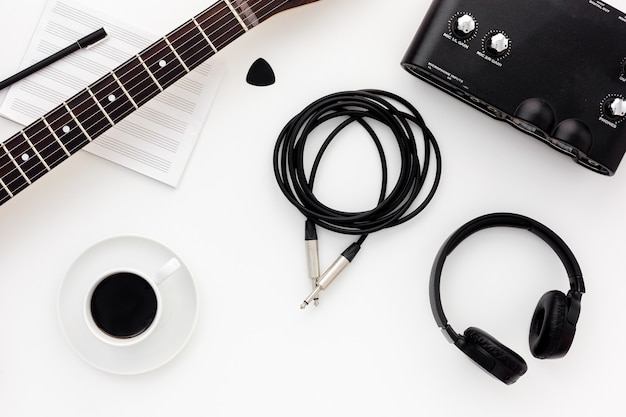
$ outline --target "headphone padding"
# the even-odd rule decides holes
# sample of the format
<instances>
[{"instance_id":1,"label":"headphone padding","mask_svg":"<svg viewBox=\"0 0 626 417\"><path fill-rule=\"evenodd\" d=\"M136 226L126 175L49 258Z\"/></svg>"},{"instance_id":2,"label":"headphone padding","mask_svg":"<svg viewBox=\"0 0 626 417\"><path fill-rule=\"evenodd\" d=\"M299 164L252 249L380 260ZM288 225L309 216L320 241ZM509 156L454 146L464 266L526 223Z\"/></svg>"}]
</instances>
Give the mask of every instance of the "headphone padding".
<instances>
[{"instance_id":1,"label":"headphone padding","mask_svg":"<svg viewBox=\"0 0 626 417\"><path fill-rule=\"evenodd\" d=\"M522 357L503 344L486 332L478 328L470 327L464 331L464 336L471 341L472 341L489 353L495 360L503 365L511 371L516 377L516 379L527 371L527 365Z\"/></svg>"},{"instance_id":2,"label":"headphone padding","mask_svg":"<svg viewBox=\"0 0 626 417\"><path fill-rule=\"evenodd\" d=\"M536 308L531 321L529 337L529 342L531 353L536 357L542 359L556 358L564 356L568 351L573 339L575 328L567 323L567 300L565 294L557 290L553 290L544 294L539 301Z\"/></svg>"}]
</instances>

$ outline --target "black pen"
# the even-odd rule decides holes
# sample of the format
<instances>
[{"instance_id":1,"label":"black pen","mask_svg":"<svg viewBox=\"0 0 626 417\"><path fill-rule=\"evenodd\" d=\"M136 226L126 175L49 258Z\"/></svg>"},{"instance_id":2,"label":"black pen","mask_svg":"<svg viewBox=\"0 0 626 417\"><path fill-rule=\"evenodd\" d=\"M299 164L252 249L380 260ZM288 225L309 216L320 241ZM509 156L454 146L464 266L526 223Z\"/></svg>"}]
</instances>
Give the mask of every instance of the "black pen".
<instances>
[{"instance_id":1,"label":"black pen","mask_svg":"<svg viewBox=\"0 0 626 417\"><path fill-rule=\"evenodd\" d=\"M106 38L107 34L103 27L80 39L71 45L61 50L39 62L38 62L1 82L0 83L0 90L1 90L18 81L38 71L54 62L59 60L74 52L84 48L86 48Z\"/></svg>"}]
</instances>

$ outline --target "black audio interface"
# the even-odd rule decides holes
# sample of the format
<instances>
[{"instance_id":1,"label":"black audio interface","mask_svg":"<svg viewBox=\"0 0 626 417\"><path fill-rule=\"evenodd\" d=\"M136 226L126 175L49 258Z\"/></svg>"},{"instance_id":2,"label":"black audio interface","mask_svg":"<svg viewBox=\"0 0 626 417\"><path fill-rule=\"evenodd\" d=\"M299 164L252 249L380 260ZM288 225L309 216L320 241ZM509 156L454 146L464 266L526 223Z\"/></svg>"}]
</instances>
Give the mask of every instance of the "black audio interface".
<instances>
[{"instance_id":1,"label":"black audio interface","mask_svg":"<svg viewBox=\"0 0 626 417\"><path fill-rule=\"evenodd\" d=\"M593 171L608 175L614 174L626 150L626 14L602 1L587 0L434 0L402 61L402 66L413 74L465 102L545 142Z\"/></svg>"}]
</instances>

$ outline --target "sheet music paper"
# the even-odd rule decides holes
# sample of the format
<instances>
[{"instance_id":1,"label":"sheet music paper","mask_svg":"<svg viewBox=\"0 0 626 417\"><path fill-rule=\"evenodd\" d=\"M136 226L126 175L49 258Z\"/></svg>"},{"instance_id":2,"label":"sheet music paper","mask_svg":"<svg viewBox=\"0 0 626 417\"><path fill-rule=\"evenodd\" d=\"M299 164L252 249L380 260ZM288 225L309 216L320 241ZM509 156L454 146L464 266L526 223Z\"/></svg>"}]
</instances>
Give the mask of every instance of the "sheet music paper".
<instances>
[{"instance_id":1,"label":"sheet music paper","mask_svg":"<svg viewBox=\"0 0 626 417\"><path fill-rule=\"evenodd\" d=\"M88 49L82 49L11 86L0 109L0 115L24 125L28 125L159 39L141 29L92 11L66 0L51 0L47 4L21 65L24 68L49 56L103 26L109 35L106 40ZM86 146L85 150L175 187L179 183L189 158L197 141L224 73L224 65L212 59L199 67Z\"/></svg>"}]
</instances>

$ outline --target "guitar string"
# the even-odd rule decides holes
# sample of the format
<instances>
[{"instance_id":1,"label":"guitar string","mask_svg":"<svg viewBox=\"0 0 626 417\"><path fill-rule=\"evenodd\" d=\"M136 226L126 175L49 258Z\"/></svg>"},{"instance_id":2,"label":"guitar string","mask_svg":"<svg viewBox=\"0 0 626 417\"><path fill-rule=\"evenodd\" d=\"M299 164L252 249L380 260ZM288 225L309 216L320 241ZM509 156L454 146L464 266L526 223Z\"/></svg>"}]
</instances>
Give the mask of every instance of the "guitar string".
<instances>
[{"instance_id":1,"label":"guitar string","mask_svg":"<svg viewBox=\"0 0 626 417\"><path fill-rule=\"evenodd\" d=\"M47 113L50 114L60 109L64 110L64 114L59 118L55 120L48 121L45 116L31 124L39 123L40 120L43 121L43 118L51 126L62 120L63 117L66 117L70 114L63 108L63 104L62 104ZM0 168L1 169L5 168L8 165L13 167L5 176L12 174L14 174L18 171L17 177L12 181L4 184L8 186L11 185L16 181L20 180L21 174L19 174L19 169L10 161ZM227 13L226 15L217 20L215 24L219 24L219 22L225 18L232 16L233 21L236 21L234 17L228 8L227 8L222 1L221 5L222 7L215 10L213 15L226 11ZM52 135L46 126L40 130L36 132L28 134L31 137L35 137L45 131L45 138L50 139L54 139L54 135ZM148 60L153 57L158 56L161 52L166 51L171 54L171 50L169 46L154 50L153 54L144 58ZM37 164L24 172L28 178L29 176L35 177L38 174L44 172L44 173L48 170L46 169L35 172L35 175L32 175L33 171L41 164ZM92 110L97 105L93 99L90 97L84 101L76 104L76 108L83 105L87 103L93 103L90 107ZM38 151L40 154L45 151L49 147L54 145L60 150L62 149L55 140L52 140L50 144L39 150ZM24 144L22 132L24 132L29 128L27 127L10 139L23 139L19 144ZM118 89L120 88L119 84L115 81L102 87L100 91L101 91L109 87L114 86ZM70 157L64 154L64 156L54 161L45 161L52 165ZM91 117L97 117L96 112L92 115L82 120L81 125L85 124L90 121ZM175 66L173 69L163 74L164 77L168 77L179 66ZM110 76L112 74L109 73L90 85L95 85L103 79ZM147 50L154 46L160 42L168 36L166 35L146 49ZM43 140L41 140L32 144L36 151L37 150L36 145L42 144ZM140 69L144 66L141 64L130 69L129 72L138 68ZM199 16L207 12L211 12L212 6L203 12L198 15ZM82 112L75 116L77 120L82 115L86 112ZM126 114L122 113L122 118L126 117L127 115L131 113L134 109ZM99 131L94 134L94 136L98 135L102 133L102 131ZM135 58L135 56L128 61L120 66L120 67L127 63L131 60ZM144 93L145 89L138 92L137 94ZM76 95L83 93L86 89L81 91ZM59 139L65 136L63 135L57 136ZM176 32L176 29L170 33L170 35ZM225 24L218 28L218 30L225 26ZM136 75L135 79L141 75ZM66 103L71 100L71 98L66 101ZM180 35L183 36L189 32ZM101 116L100 120L105 118ZM212 34L216 33L215 30ZM131 92L134 89L130 89ZM197 31L197 28L194 29ZM137 54L136 56L141 55ZM132 79L128 81L132 81ZM114 72L115 70L111 71Z\"/></svg>"},{"instance_id":2,"label":"guitar string","mask_svg":"<svg viewBox=\"0 0 626 417\"><path fill-rule=\"evenodd\" d=\"M226 17L231 17L231 20L234 16L230 11L229 7L224 7L224 3L222 3L222 8L214 11L217 13L226 11ZM84 101L75 105L76 108L87 103L94 103L90 106L93 110L93 107L97 106L93 100L94 99L90 97ZM150 60L150 57L158 56L159 53L163 51L168 51L169 54L170 49L169 47L165 47L155 51L157 52L152 55L145 58ZM112 82L107 85L103 86L101 91L107 87L114 86L116 87L116 89L120 88L118 83L116 82ZM198 31L198 28L194 26L192 29L186 32L182 32L181 36L185 36L187 34ZM220 48L227 44L233 39L239 36L235 36L228 39L224 42L220 44ZM44 128L39 131L31 134L33 137L39 134L41 134L41 132L46 132L47 128ZM130 71L139 68L141 69L144 66L142 65L141 64L131 68ZM50 122L46 118L46 122L50 124L54 124L60 120L61 120L60 117L59 119ZM81 125L84 124L90 120L92 116L86 118L82 121ZM47 114L49 114L63 107L61 104ZM176 68L172 69L172 70L165 73L164 76L171 75L171 74ZM122 118L126 117L127 115L131 113L134 109L126 113L127 114L121 113L123 114ZM200 16L208 11L211 11L211 7L198 15L199 16ZM101 134L102 130L96 132L92 135L96 136ZM200 44L205 44L204 42L200 41L200 42L193 45L192 48ZM18 138L20 137L22 132L21 132L17 134L12 138ZM138 95L146 91L145 90L145 89L135 93ZM211 36L218 32L217 31L214 31L207 35ZM258 10L260 10L261 11L268 6L272 6L269 4ZM8 173L12 173L18 169L14 168ZM218 30L218 31L223 28L225 25L223 25L216 29ZM76 116L82 116L85 112L81 112ZM3 168L12 163L10 161L7 165L6 163L5 166L0 168ZM205 59L205 60L211 57L210 53ZM102 78L101 79L92 84L93 85L94 85L99 82ZM40 145L41 141L34 143ZM40 150L43 151L48 147L45 147ZM220 18L216 23L217 23L224 18ZM165 35L162 39L166 38L169 35ZM52 146L55 142L53 142L48 146ZM59 160L51 162L53 163L53 164L59 161ZM186 44L181 44L179 48L185 45ZM79 94L84 92L87 89L81 91ZM236 27L240 25L237 23L235 23ZM104 78L109 76L111 74L107 74ZM169 34L170 35L174 33L176 32L174 31ZM280 7L284 2L277 6ZM186 22L182 25L188 24L188 22ZM97 116L97 114L94 114L93 117ZM267 17L266 13L263 17ZM219 37L215 39L221 39L221 37ZM27 171L30 172L33 170L32 169ZM38 119L35 123L39 122L39 120ZM232 20L232 22L237 22L234 20ZM206 47L202 49L208 49ZM65 117L68 114L64 114ZM44 171L40 171L43 172L48 171L46 170ZM140 75L137 76L133 78L136 78ZM196 53L194 56L198 55ZM27 126L24 130L28 128ZM71 98L67 100L71 100ZM44 117L42 119L46 117L44 115ZM155 44L151 45L154 46ZM132 78L131 80L128 81L132 81ZM159 42L158 40L157 43ZM189 41L185 42L186 43ZM133 59L132 57L131 60Z\"/></svg>"},{"instance_id":3,"label":"guitar string","mask_svg":"<svg viewBox=\"0 0 626 417\"><path fill-rule=\"evenodd\" d=\"M112 125L106 126L92 133L94 139L101 135L105 131L112 127L115 123ZM97 106L91 97L86 99L86 100L76 106L77 107L83 104L87 103L91 103L90 109L92 109ZM32 182L27 174L31 174L38 166L44 164L38 164L25 171L23 171L30 182ZM265 18L273 12L278 8L285 4L287 2L283 2L273 8L270 12L265 14L261 16L261 19ZM232 36L223 43L219 44L220 48L224 47L234 39L240 36L241 35ZM90 116L84 119L80 124L81 127L88 121L93 117L97 117L97 113L95 113ZM181 36L191 33L195 33L198 29L194 26L192 29L186 32L183 31ZM122 112L122 117L120 120L137 109L131 109L128 111ZM22 180L22 177L19 172L15 178L16 179L6 184L11 185L14 181ZM193 45L192 48L200 44L204 45L204 49L209 49L206 43L201 40L201 41ZM45 167L34 174L44 174L50 171L44 166ZM52 162L53 164L66 159L69 157L64 155L63 157ZM79 119L83 114L87 113L89 109L81 113L76 114L76 119ZM9 173L14 173L20 170L16 167L14 165ZM274 4L269 3L258 10L261 11L266 8ZM203 60L210 58L214 53L211 49L211 54L207 55ZM230 13L230 10L226 10L228 15L231 19L235 16ZM46 147L42 148L42 151L46 149L46 148L56 143L52 140L51 144ZM178 47L180 48L190 41L190 39ZM116 82L108 84L113 85L119 88ZM205 13L211 9L207 9L205 12L201 12L199 16ZM165 50L169 52L169 48L164 48L159 51ZM139 65L133 68L141 68L143 65ZM137 95L145 91L145 89L138 92ZM185 22L182 26L188 24L191 20L189 22ZM239 27L238 23L235 23L235 27ZM223 11L226 9L224 8L217 11ZM226 25L222 25L219 29L223 28ZM212 35L217 32L213 31L210 35ZM55 111L60 107L56 107L53 111ZM79 149L86 145L86 144L80 146ZM98 120L105 120L102 117ZM7 164L12 164L10 160ZM171 71L166 73L167 74L171 74ZM219 39L222 37L218 37L214 39ZM35 133L35 135L39 133L42 131ZM182 74L179 78L184 75L186 74ZM47 130L44 127L43 131ZM46 161L47 164L51 161ZM30 175L34 178L36 176ZM169 34L175 33L174 31ZM256 3L252 4L256 6ZM163 38L165 38L169 35L167 35ZM104 76L108 78L108 75ZM102 114L102 111L98 112ZM158 55L155 54L151 56ZM42 142L37 142L38 144ZM194 56L198 54L196 53ZM107 114L105 110L105 114ZM16 135L19 137L20 135Z\"/></svg>"},{"instance_id":4,"label":"guitar string","mask_svg":"<svg viewBox=\"0 0 626 417\"><path fill-rule=\"evenodd\" d=\"M30 180L31 176L35 178L37 174L50 172L44 165L44 169L39 171L35 172L35 175L29 175L39 166L44 164L37 164L28 169L23 171L27 178L32 182L35 180ZM208 49L213 53L204 58L200 58L201 61L205 61L216 54L203 37L203 41L197 42L195 44L191 45L191 49L199 45L205 45L200 52L203 50ZM261 15L260 19L263 19L272 14L277 9L287 3L290 0L286 0L275 6L275 7L267 13ZM48 148L54 144L57 146L56 140L52 141L50 145L44 147L39 150L34 146L44 142L42 141L36 142L34 143L32 142L34 150L40 154ZM233 40L240 37L241 33L228 38L225 42L219 43L219 48L222 48L226 46ZM90 107L92 110L97 105L95 101L90 97L84 101L74 106L77 108L86 103L93 103ZM113 127L115 124L111 125L108 123L110 126L101 129L91 134L96 138L99 136L105 131ZM53 161L49 161L42 158L47 164L55 165L55 164L70 157L64 154L62 158ZM180 36L182 37L188 34L196 32L199 29L195 24L191 30L185 31L180 32ZM136 110L133 105L133 109L121 113L120 121ZM117 82L113 82L106 85L97 91L101 91L108 87L113 86L118 86L115 88L119 88L119 84ZM22 176L20 172L17 177L17 178L5 184L7 188L15 182L21 179ZM146 58L157 56L159 52L171 50L168 46L167 48L162 48L152 55ZM215 10L215 13L217 13L225 11L230 12L230 10L227 6ZM80 121L81 126L87 122L93 117L97 117L97 114L93 114L93 115L86 118L81 122ZM225 25L223 25L214 31L206 35L211 36L219 32ZM234 19L234 15L231 13L219 19L215 24L219 23L219 21L229 17ZM46 128L42 129L30 135L34 137L42 132L44 132L48 129ZM6 176L20 170L16 167L7 172ZM138 68L143 68L142 64L129 68L128 72L129 72ZM28 129L28 125L19 133L14 136L15 139L19 138L24 130ZM273 5L272 3L268 3L268 4L259 9L259 12L268 7ZM76 114L76 119L88 112L88 109L86 111ZM209 8L197 15L196 17L200 16L205 13L211 11L211 8ZM215 38L215 43L212 44L215 46L224 35ZM182 48L187 43L193 39L190 39L179 46L178 49ZM146 88L138 92L134 92L136 96L144 92L145 92ZM104 78L109 76L111 74L107 74L107 75L99 80L91 84L92 86ZM175 33L175 30L164 36L161 40L167 38L168 35ZM45 119L45 116L30 124L33 125L43 119ZM57 106L55 109L51 110L48 114L52 113L62 106ZM13 163L10 161L0 168L1 169ZM60 118L48 123L53 124L61 120ZM242 20L247 20L249 16L241 16ZM129 80L129 82L141 76L138 75ZM180 26L182 26L187 24L193 21L191 18L189 21ZM140 54L137 54L136 56L127 61L123 65L124 65L134 58ZM170 75L173 70L165 73L165 75ZM263 0L259 0L257 3L253 3L252 7ZM83 93L86 89L81 91L76 95ZM19 161L16 158L15 162L19 165ZM152 46L160 42L160 40L151 45ZM198 55L198 53L194 53L194 57ZM237 20L237 26L239 26L239 22ZM64 136L60 136L59 139L62 137ZM151 47L145 48L147 49ZM111 71L114 72L115 70ZM53 137L52 135L49 136Z\"/></svg>"},{"instance_id":5,"label":"guitar string","mask_svg":"<svg viewBox=\"0 0 626 417\"><path fill-rule=\"evenodd\" d=\"M11 185L16 181L20 180L22 176L19 169L15 166L4 176L15 173L17 170L18 172L17 177L12 181L4 184L8 186ZM230 11L230 9L226 7L222 7L221 9L216 9L215 12L221 12L225 11L228 13L224 16L233 20L234 16ZM92 109L97 106L91 97L76 105L76 108L86 103L94 103L89 107ZM22 171L26 176L31 183L30 177L25 174L31 174L38 166L44 164L37 164L35 165L25 171ZM220 44L220 48L221 48L229 44L233 39L238 38L241 34L232 36L224 42ZM107 127L106 127L97 131L92 134L95 138L102 134L105 131L114 126L112 125ZM283 2L265 14L261 16L262 19L268 16L278 8L285 4L287 2ZM194 33L198 31L198 29L195 25L191 30L187 31L183 31L181 37L186 35L190 33ZM200 45L205 45L204 49L208 49L207 47L206 40L195 43L190 50L194 48L195 46ZM38 173L43 175L49 171L44 165L44 169L36 172L35 175L30 175L34 178ZM52 162L53 165L58 162L66 159L70 156L64 155L63 158L58 159L54 161L46 161L46 164ZM98 115L94 113L93 115L86 118L80 123L81 126L86 123L90 119ZM133 108L129 111L122 113L122 119L129 115L131 113L137 110ZM223 25L216 29L218 30L212 32L206 36L213 35L218 32L220 28L221 29L226 25ZM208 12L212 11L211 7L202 12L196 16L200 16ZM274 5L271 3L266 4L266 5L259 9L259 12L268 7ZM57 142L52 140L51 144L43 148L39 152L43 151ZM118 86L115 88L119 88L118 82L113 82L107 85L110 86ZM169 47L158 50L157 52L166 51L170 51ZM77 119L88 111L86 111L75 115ZM32 135L34 136L44 131L45 133L46 127L38 132ZM165 35L162 39L168 38L166 37L176 32L176 30L169 33L171 34ZM63 106L61 105L49 112L48 114L53 112ZM9 159L9 162L2 167L0 169L6 167L6 165L12 165L12 163ZM144 67L140 64L132 68L134 69ZM190 39L178 47L180 48L190 41ZM12 138L18 138L21 136L21 132ZM184 23L180 27L185 25L192 21L191 18L189 21ZM208 59L213 55L209 54L208 56L203 59L204 60ZM158 52L150 56L152 57L158 55ZM145 89L138 92L137 95L145 91ZM224 18L220 18L215 24L216 24ZM58 119L52 122L53 124L61 119ZM173 70L166 73L166 75L170 74ZM35 143L40 145L41 141ZM239 23L237 21L236 26L239 26ZM220 39L222 36L215 38L216 39ZM100 81L100 80L92 84L93 85ZM211 48L211 51L214 55L214 52ZM105 77L109 77L108 73ZM84 91L82 91L77 94L80 94ZM99 119L104 121L104 118ZM81 146L81 148L86 145L86 144ZM133 77L135 78L140 77L139 76ZM255 5L259 2L252 4ZM156 43L152 45L153 47ZM129 62L128 60L125 64ZM44 116L42 119L46 118ZM36 124L39 120L35 122ZM198 54L196 53L194 56ZM16 163L18 162L16 159ZM67 116L67 114L64 115Z\"/></svg>"}]
</instances>

